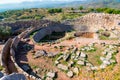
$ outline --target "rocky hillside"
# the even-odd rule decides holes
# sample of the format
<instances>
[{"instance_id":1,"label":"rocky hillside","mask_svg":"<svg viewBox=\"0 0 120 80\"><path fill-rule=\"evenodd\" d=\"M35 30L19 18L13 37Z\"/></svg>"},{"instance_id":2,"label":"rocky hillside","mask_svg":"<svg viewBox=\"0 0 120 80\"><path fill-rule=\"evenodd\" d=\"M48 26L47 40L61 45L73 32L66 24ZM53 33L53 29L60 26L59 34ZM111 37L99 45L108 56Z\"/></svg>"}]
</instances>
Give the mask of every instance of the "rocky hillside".
<instances>
[{"instance_id":1,"label":"rocky hillside","mask_svg":"<svg viewBox=\"0 0 120 80\"><path fill-rule=\"evenodd\" d=\"M85 31L89 31L96 32L97 30L104 29L108 30L115 29L120 29L120 15L109 14L101 13L90 13L82 17L80 17L80 18L75 20L69 21L67 22L69 25L69 23L70 22L70 25L71 24L75 26L77 30Z\"/></svg>"}]
</instances>

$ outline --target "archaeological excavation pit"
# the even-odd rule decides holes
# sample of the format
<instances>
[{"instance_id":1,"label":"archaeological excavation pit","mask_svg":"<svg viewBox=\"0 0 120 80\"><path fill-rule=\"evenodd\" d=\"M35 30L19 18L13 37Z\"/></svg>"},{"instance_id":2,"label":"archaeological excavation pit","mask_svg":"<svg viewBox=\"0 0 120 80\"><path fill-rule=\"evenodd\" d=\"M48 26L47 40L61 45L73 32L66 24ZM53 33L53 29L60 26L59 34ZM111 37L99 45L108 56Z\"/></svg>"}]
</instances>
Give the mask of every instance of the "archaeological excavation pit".
<instances>
[{"instance_id":1,"label":"archaeological excavation pit","mask_svg":"<svg viewBox=\"0 0 120 80\"><path fill-rule=\"evenodd\" d=\"M41 42L52 42L60 39L64 37L65 37L65 32L52 32L52 34L48 35L47 35L43 38L39 41Z\"/></svg>"}]
</instances>

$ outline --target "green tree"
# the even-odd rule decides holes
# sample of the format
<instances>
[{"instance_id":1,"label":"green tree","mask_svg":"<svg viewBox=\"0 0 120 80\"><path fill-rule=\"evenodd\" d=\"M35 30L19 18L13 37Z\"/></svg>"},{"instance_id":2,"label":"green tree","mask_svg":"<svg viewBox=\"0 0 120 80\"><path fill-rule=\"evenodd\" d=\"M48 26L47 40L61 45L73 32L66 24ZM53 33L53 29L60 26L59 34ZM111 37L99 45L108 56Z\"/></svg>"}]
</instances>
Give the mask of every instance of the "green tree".
<instances>
[{"instance_id":1,"label":"green tree","mask_svg":"<svg viewBox=\"0 0 120 80\"><path fill-rule=\"evenodd\" d=\"M74 8L71 8L71 10L74 10Z\"/></svg>"},{"instance_id":2,"label":"green tree","mask_svg":"<svg viewBox=\"0 0 120 80\"><path fill-rule=\"evenodd\" d=\"M11 27L5 26L0 26L0 38L5 39L10 36L12 32L11 31Z\"/></svg>"},{"instance_id":3,"label":"green tree","mask_svg":"<svg viewBox=\"0 0 120 80\"><path fill-rule=\"evenodd\" d=\"M114 9L109 8L104 11L106 13L112 14L114 10Z\"/></svg>"},{"instance_id":4,"label":"green tree","mask_svg":"<svg viewBox=\"0 0 120 80\"><path fill-rule=\"evenodd\" d=\"M83 10L83 6L80 6L79 9L82 10Z\"/></svg>"},{"instance_id":5,"label":"green tree","mask_svg":"<svg viewBox=\"0 0 120 80\"><path fill-rule=\"evenodd\" d=\"M120 14L120 10L115 10L114 9L113 14Z\"/></svg>"},{"instance_id":6,"label":"green tree","mask_svg":"<svg viewBox=\"0 0 120 80\"><path fill-rule=\"evenodd\" d=\"M88 11L93 12L94 10L94 8L89 8Z\"/></svg>"},{"instance_id":7,"label":"green tree","mask_svg":"<svg viewBox=\"0 0 120 80\"><path fill-rule=\"evenodd\" d=\"M53 9L48 9L48 12L51 13L58 13L62 12L62 8L55 8Z\"/></svg>"}]
</instances>

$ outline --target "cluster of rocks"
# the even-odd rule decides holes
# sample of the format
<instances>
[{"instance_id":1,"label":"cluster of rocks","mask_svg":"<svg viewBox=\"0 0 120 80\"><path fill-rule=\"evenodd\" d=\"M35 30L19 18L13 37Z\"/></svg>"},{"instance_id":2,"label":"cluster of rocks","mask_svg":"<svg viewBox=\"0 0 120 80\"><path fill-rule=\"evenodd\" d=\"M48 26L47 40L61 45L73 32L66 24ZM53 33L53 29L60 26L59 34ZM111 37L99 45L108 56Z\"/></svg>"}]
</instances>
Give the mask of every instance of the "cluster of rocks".
<instances>
[{"instance_id":1,"label":"cluster of rocks","mask_svg":"<svg viewBox=\"0 0 120 80\"><path fill-rule=\"evenodd\" d=\"M69 52L63 53L58 57L57 58L54 63L57 67L58 68L63 71L66 72L66 75L71 78L72 77L75 75L78 75L80 71L81 66L92 65L92 64L87 61L87 54L83 53L85 52L81 52L75 47L73 47L71 51L70 49Z\"/></svg>"},{"instance_id":2,"label":"cluster of rocks","mask_svg":"<svg viewBox=\"0 0 120 80\"><path fill-rule=\"evenodd\" d=\"M39 57L47 55L46 51L42 50L38 50L40 51L36 51L34 55L34 58L39 58Z\"/></svg>"},{"instance_id":3,"label":"cluster of rocks","mask_svg":"<svg viewBox=\"0 0 120 80\"><path fill-rule=\"evenodd\" d=\"M78 74L80 71L80 67L79 67L76 65L82 66L86 66L86 69L89 70L96 70L103 69L110 65L111 64L116 63L116 62L113 58L113 57L115 54L116 52L117 54L117 47L112 45L105 45L106 47L102 54L104 54L104 56L100 56L100 60L102 61L102 65L101 63L100 66L93 65L92 63L87 60L87 59L89 56L88 57L86 53L85 55L85 51L89 51L93 50L91 51L96 51L95 44L93 43L89 44L87 46L83 47L79 50L77 50L79 49L75 47L69 48L69 50L63 53L57 57L57 58L54 63L55 63L56 66L63 71L66 72L67 76L72 77L75 75L73 74Z\"/></svg>"},{"instance_id":4,"label":"cluster of rocks","mask_svg":"<svg viewBox=\"0 0 120 80\"><path fill-rule=\"evenodd\" d=\"M38 58L42 56L53 57L56 55L57 54L55 54L51 52L49 52L49 53L44 50L39 50L35 52L34 55L34 59Z\"/></svg>"},{"instance_id":5,"label":"cluster of rocks","mask_svg":"<svg viewBox=\"0 0 120 80\"><path fill-rule=\"evenodd\" d=\"M101 53L105 55L105 57L100 57L100 58L102 62L102 64L100 66L101 69L103 69L107 67L109 65L113 63L116 63L116 60L114 59L113 58L115 54L115 53L119 52L115 49L118 47L112 45L108 45L110 46L106 46L108 47Z\"/></svg>"},{"instance_id":6,"label":"cluster of rocks","mask_svg":"<svg viewBox=\"0 0 120 80\"><path fill-rule=\"evenodd\" d=\"M46 79L44 80L54 80L56 76L56 72L48 72L46 75Z\"/></svg>"},{"instance_id":7,"label":"cluster of rocks","mask_svg":"<svg viewBox=\"0 0 120 80\"><path fill-rule=\"evenodd\" d=\"M81 48L81 51L95 51L96 49L94 45L94 43L90 43L92 44L88 44L88 45Z\"/></svg>"},{"instance_id":8,"label":"cluster of rocks","mask_svg":"<svg viewBox=\"0 0 120 80\"><path fill-rule=\"evenodd\" d=\"M110 65L110 64L115 63L117 62L113 59L112 59L115 53L117 53L117 52L116 48L118 47L111 45L103 45L106 46L105 50L101 53L106 57L100 56L100 61L101 59L102 63L100 66L91 65L90 63L91 66L87 69L90 70L94 70L103 69ZM81 49L83 51L95 51L95 47L93 42L92 44L89 44Z\"/></svg>"}]
</instances>

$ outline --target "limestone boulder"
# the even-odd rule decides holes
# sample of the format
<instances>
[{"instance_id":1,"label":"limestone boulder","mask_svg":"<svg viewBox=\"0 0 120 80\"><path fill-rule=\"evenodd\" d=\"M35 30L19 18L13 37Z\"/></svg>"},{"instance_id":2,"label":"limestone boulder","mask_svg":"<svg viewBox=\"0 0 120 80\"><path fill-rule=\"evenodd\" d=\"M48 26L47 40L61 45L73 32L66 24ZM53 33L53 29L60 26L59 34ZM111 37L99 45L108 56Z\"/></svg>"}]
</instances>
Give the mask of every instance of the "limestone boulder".
<instances>
[{"instance_id":1,"label":"limestone boulder","mask_svg":"<svg viewBox=\"0 0 120 80\"><path fill-rule=\"evenodd\" d=\"M71 78L72 76L73 78L73 72L72 71L68 71L67 74L67 76Z\"/></svg>"},{"instance_id":2,"label":"limestone boulder","mask_svg":"<svg viewBox=\"0 0 120 80\"><path fill-rule=\"evenodd\" d=\"M47 55L47 54L44 50L40 50L38 51L34 54L34 58L39 58L39 57Z\"/></svg>"},{"instance_id":3,"label":"limestone boulder","mask_svg":"<svg viewBox=\"0 0 120 80\"><path fill-rule=\"evenodd\" d=\"M82 65L84 66L85 64L85 62L80 60L77 62L77 64Z\"/></svg>"},{"instance_id":4,"label":"limestone boulder","mask_svg":"<svg viewBox=\"0 0 120 80\"><path fill-rule=\"evenodd\" d=\"M79 72L79 70L76 66L74 69L73 67L73 72L76 74L80 73Z\"/></svg>"},{"instance_id":5,"label":"limestone boulder","mask_svg":"<svg viewBox=\"0 0 120 80\"><path fill-rule=\"evenodd\" d=\"M56 73L54 72L48 72L47 75L48 77L53 78L54 78Z\"/></svg>"},{"instance_id":6,"label":"limestone boulder","mask_svg":"<svg viewBox=\"0 0 120 80\"><path fill-rule=\"evenodd\" d=\"M67 71L68 69L68 67L67 66L62 64L58 64L57 68L58 67L60 69Z\"/></svg>"}]
</instances>

